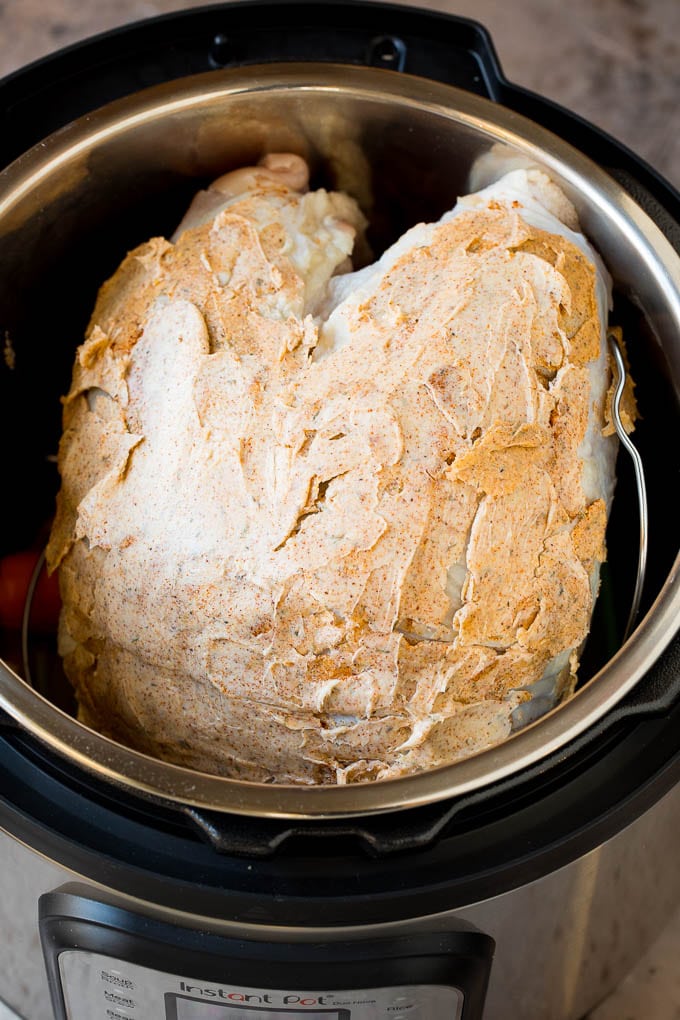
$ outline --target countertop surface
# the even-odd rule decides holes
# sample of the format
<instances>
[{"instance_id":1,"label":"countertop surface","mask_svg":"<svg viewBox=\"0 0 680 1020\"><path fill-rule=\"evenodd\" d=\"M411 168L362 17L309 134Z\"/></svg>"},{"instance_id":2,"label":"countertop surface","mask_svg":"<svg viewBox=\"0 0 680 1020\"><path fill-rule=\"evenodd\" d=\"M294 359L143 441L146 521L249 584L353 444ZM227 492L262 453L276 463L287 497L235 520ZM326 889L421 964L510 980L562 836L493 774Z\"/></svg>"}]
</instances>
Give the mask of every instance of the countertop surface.
<instances>
[{"instance_id":1,"label":"countertop surface","mask_svg":"<svg viewBox=\"0 0 680 1020\"><path fill-rule=\"evenodd\" d=\"M574 110L618 138L653 165L676 186L680 186L680 0L443 0L424 5L474 18L490 29L506 77ZM116 4L87 0L0 0L0 77L67 44L124 23L193 6L188 0L116 0ZM680 913L613 996L591 1013L589 1020L678 1020L680 1016ZM10 1020L14 1015L0 1004L0 1020ZM0 942L0 971L2 967L2 946Z\"/></svg>"}]
</instances>

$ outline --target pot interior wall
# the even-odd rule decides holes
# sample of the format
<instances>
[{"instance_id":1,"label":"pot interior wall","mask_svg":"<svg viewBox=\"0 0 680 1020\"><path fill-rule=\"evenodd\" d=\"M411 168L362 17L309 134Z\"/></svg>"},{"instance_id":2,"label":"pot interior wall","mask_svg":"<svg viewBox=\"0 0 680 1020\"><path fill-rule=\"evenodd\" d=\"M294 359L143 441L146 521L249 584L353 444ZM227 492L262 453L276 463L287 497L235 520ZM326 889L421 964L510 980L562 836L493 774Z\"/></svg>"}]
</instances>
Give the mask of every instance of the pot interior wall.
<instances>
[{"instance_id":1,"label":"pot interior wall","mask_svg":"<svg viewBox=\"0 0 680 1020\"><path fill-rule=\"evenodd\" d=\"M442 107L419 105L405 92L375 96L363 89L269 87L258 90L258 77L251 69L254 89L172 105L172 85L154 91L138 105L131 99L113 107L121 112L93 117L89 141L69 151L0 221L0 327L14 355L14 369L0 371L0 396L6 524L0 536L2 554L40 541L48 529L58 482L54 460L60 432L60 396L67 391L75 348L81 340L100 284L112 273L126 252L152 235L170 235L195 190L226 170L255 161L268 151L295 151L310 160L313 185L346 189L358 199L371 223L369 238L376 255L412 223L438 218L469 186L471 168L498 140L479 121L455 119ZM616 278L616 299L612 321L623 326L641 412L636 441L645 462L650 502L650 558L643 610L649 607L671 570L677 551L677 535L669 489L677 463L676 444L680 357L676 327L646 267L636 267L632 241L570 189L588 230ZM637 539L636 495L628 462L620 458L619 485L609 533L609 559L581 676L590 677L618 647L633 590ZM62 686L52 638L33 642L36 682L63 707L72 707L67 686ZM69 132L48 141L45 154L67 151ZM6 636L0 656L12 660L16 648ZM221 74L202 78L213 86Z\"/></svg>"}]
</instances>

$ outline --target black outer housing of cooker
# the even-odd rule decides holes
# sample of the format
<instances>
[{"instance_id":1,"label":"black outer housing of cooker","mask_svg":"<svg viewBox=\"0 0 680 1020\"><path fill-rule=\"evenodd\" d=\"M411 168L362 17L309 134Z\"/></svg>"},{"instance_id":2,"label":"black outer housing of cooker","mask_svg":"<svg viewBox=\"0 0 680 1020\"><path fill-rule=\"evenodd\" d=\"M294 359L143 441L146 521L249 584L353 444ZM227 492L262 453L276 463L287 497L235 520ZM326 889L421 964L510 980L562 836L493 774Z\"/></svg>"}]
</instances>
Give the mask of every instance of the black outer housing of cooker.
<instances>
[{"instance_id":1,"label":"black outer housing of cooker","mask_svg":"<svg viewBox=\"0 0 680 1020\"><path fill-rule=\"evenodd\" d=\"M680 779L680 643L677 636L629 697L573 743L521 773L457 800L361 819L295 822L217 814L136 797L56 757L0 712L0 822L9 832L45 856L99 883L172 908L189 904L192 912L261 924L365 924L425 915L501 893L560 868L617 833L665 794ZM110 101L152 85L225 66L307 60L376 65L445 82L489 98L545 126L589 156L622 183L680 251L680 195L651 168L623 146L576 115L505 80L487 31L473 21L405 7L355 2L274 2L221 4L148 20L80 43L36 63L0 82L0 168L60 127ZM15 539L36 526L44 512L44 503L33 520L24 507L9 528ZM5 477L21 478L22 452L5 468Z\"/></svg>"}]
</instances>

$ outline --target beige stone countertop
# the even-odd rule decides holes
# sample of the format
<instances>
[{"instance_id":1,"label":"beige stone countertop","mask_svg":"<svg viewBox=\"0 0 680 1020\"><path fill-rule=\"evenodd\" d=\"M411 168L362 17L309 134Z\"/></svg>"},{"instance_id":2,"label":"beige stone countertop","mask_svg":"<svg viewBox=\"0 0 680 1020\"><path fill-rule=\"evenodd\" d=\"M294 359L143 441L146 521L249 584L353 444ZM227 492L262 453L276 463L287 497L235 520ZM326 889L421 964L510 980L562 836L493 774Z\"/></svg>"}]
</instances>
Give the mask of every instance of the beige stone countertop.
<instances>
[{"instance_id":1,"label":"beige stone countertop","mask_svg":"<svg viewBox=\"0 0 680 1020\"><path fill-rule=\"evenodd\" d=\"M427 6L477 19L489 29L507 77L573 110L627 144L678 187L680 183L680 0L432 0ZM115 4L96 0L0 0L0 77L69 43L121 24L202 4L181 0L116 0ZM614 995L590 1014L589 1020L678 1020L680 1013L680 913ZM14 1016L0 1004L0 1020L10 1020Z\"/></svg>"}]
</instances>

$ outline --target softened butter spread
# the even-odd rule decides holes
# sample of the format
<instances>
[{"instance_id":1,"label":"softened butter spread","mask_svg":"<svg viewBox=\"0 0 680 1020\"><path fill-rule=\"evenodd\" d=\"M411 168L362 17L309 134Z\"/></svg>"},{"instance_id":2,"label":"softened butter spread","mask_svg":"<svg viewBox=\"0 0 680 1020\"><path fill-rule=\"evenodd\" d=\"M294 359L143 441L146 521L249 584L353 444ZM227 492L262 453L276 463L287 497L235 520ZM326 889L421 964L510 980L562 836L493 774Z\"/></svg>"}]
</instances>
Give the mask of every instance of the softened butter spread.
<instances>
[{"instance_id":1,"label":"softened butter spread","mask_svg":"<svg viewBox=\"0 0 680 1020\"><path fill-rule=\"evenodd\" d=\"M608 296L607 272L580 233L574 209L556 185L537 170L518 170L460 203L438 223L417 225L372 265L351 274L350 255L365 223L356 203L345 194L306 190L306 167L297 157L271 156L263 166L228 175L198 198L172 241L156 238L132 251L100 292L65 402L59 461L62 484L48 555L51 569L59 568L63 600L60 648L86 724L133 747L194 769L250 780L285 783L344 783L393 777L448 763L502 741L513 729L513 713L539 690L555 701L571 692L596 593L614 477L615 438L606 435L609 374L605 337Z\"/></svg>"}]
</instances>

